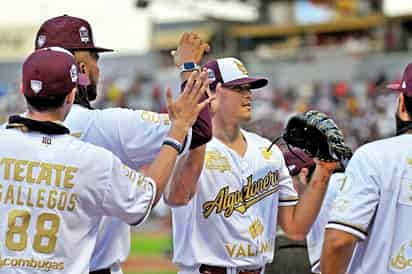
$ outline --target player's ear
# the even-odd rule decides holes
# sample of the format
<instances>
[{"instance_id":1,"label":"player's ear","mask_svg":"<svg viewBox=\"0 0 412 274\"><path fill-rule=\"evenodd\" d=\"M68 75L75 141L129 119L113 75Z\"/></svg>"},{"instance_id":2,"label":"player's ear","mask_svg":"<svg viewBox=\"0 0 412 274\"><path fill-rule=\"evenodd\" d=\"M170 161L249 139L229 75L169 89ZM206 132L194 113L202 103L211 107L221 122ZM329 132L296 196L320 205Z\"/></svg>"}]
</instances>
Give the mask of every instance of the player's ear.
<instances>
[{"instance_id":1,"label":"player's ear","mask_svg":"<svg viewBox=\"0 0 412 274\"><path fill-rule=\"evenodd\" d=\"M82 73L86 75L89 75L89 71L88 67L86 63L81 61L82 62L78 62L78 65L80 73Z\"/></svg>"}]
</instances>

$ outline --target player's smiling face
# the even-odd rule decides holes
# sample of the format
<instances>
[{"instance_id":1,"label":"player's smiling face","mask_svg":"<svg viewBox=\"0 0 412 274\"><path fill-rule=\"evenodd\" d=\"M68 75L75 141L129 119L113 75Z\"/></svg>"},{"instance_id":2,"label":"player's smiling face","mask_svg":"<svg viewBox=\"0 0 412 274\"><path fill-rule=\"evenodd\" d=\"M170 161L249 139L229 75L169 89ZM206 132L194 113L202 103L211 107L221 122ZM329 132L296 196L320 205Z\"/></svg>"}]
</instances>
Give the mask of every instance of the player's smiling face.
<instances>
[{"instance_id":1,"label":"player's smiling face","mask_svg":"<svg viewBox=\"0 0 412 274\"><path fill-rule=\"evenodd\" d=\"M252 95L249 85L245 85L233 87L225 87L218 85L216 92L216 108L215 112L225 116L226 117L230 117L237 122L243 122L251 120Z\"/></svg>"}]
</instances>

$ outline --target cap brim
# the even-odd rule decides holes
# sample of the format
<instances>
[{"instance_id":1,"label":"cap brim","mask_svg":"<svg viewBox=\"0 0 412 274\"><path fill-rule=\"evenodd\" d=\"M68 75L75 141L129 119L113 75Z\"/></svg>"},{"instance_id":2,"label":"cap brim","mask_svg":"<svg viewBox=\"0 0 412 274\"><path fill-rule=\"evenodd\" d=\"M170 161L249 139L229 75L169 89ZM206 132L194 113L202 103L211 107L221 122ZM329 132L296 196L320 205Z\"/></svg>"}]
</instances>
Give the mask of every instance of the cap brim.
<instances>
[{"instance_id":1,"label":"cap brim","mask_svg":"<svg viewBox=\"0 0 412 274\"><path fill-rule=\"evenodd\" d=\"M111 49L104 48L98 47L94 47L92 50L96 52L112 52L115 50Z\"/></svg>"},{"instance_id":2,"label":"cap brim","mask_svg":"<svg viewBox=\"0 0 412 274\"><path fill-rule=\"evenodd\" d=\"M113 49L109 49L100 47L84 47L82 48L69 48L67 49L74 50L80 50L96 52L111 52L115 51Z\"/></svg>"},{"instance_id":3,"label":"cap brim","mask_svg":"<svg viewBox=\"0 0 412 274\"><path fill-rule=\"evenodd\" d=\"M222 84L222 86L228 87L232 87L237 86L249 84L250 85L250 89L258 89L263 87L267 85L268 84L268 80L264 78L258 78L248 77L244 77L246 78L242 78L227 82Z\"/></svg>"},{"instance_id":4,"label":"cap brim","mask_svg":"<svg viewBox=\"0 0 412 274\"><path fill-rule=\"evenodd\" d=\"M115 50L109 49L98 47L94 47L89 49L87 49L95 52L112 52Z\"/></svg>"}]
</instances>

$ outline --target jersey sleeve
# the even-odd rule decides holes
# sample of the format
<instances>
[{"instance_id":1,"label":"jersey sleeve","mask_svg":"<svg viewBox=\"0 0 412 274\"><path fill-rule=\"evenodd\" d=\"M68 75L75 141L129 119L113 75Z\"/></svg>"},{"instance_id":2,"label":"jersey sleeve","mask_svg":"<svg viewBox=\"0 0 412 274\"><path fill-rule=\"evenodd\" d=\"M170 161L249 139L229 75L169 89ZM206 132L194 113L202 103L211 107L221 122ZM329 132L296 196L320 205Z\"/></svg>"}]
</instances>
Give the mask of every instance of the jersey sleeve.
<instances>
[{"instance_id":1,"label":"jersey sleeve","mask_svg":"<svg viewBox=\"0 0 412 274\"><path fill-rule=\"evenodd\" d=\"M281 162L281 166L279 176L279 184L280 188L279 201L279 206L292 206L297 204L298 200L298 195L295 189L294 188L292 179L290 175L284 159L281 153L280 154Z\"/></svg>"},{"instance_id":2,"label":"jersey sleeve","mask_svg":"<svg viewBox=\"0 0 412 274\"><path fill-rule=\"evenodd\" d=\"M118 151L117 155L121 158L122 162L131 167L140 167L143 165L151 163L159 152L163 142L169 131L171 124L167 114L163 114L142 110L134 110L119 108L100 110L97 120L101 129L101 133L108 141L118 146L110 148L111 151ZM189 131L185 144L185 148L190 146L191 136L191 131Z\"/></svg>"},{"instance_id":3,"label":"jersey sleeve","mask_svg":"<svg viewBox=\"0 0 412 274\"><path fill-rule=\"evenodd\" d=\"M104 193L104 198L102 204L102 208L104 215L117 217L126 223L136 226L144 222L150 212L154 202L156 191L156 186L153 180L132 169L121 163L121 162L118 158L113 156L112 165L108 172Z\"/></svg>"},{"instance_id":4,"label":"jersey sleeve","mask_svg":"<svg viewBox=\"0 0 412 274\"><path fill-rule=\"evenodd\" d=\"M368 160L367 155L364 150L358 149L350 161L345 173L345 177L340 190L333 204L326 227L344 231L353 235L362 240L366 239L368 229L376 210L380 194L379 188L379 184L376 173Z\"/></svg>"}]
</instances>

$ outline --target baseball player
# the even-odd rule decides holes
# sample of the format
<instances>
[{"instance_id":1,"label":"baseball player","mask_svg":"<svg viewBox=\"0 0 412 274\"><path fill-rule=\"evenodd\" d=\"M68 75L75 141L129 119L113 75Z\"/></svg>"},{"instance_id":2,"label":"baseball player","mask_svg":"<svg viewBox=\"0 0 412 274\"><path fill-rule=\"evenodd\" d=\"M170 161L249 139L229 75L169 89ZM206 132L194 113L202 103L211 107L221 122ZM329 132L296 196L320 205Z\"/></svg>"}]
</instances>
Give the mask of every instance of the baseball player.
<instances>
[{"instance_id":1,"label":"baseball player","mask_svg":"<svg viewBox=\"0 0 412 274\"><path fill-rule=\"evenodd\" d=\"M67 51L61 48L54 47L39 50L30 55L23 64L23 72L22 91L27 102L27 111L25 116L11 116L6 129L1 130L0 139L0 216L3 221L0 224L0 273L78 273L85 274L89 272L89 262L95 245L98 228L102 216L115 216L130 225L136 226L145 220L154 204L158 201L173 169L179 150L177 144L182 143L189 129L194 122L200 110L208 101L198 104L199 99L207 86L207 81L203 82L198 75L189 79L181 97L176 101L172 101L170 89L168 93L168 104L171 121L171 127L159 153L145 176L122 164L120 160L109 151L90 144L85 143L70 135L70 131L60 121L64 120L74 101L79 75L74 57Z\"/></svg>"},{"instance_id":2,"label":"baseball player","mask_svg":"<svg viewBox=\"0 0 412 274\"><path fill-rule=\"evenodd\" d=\"M204 66L208 69L211 91L217 96L211 107L213 131L213 139L207 144L204 166L199 180L196 185L177 191L172 191L165 195L187 201L185 206L172 208L173 222L174 262L178 265L180 274L203 273L230 273L251 274L264 273L265 264L269 263L273 258L276 228L278 222L288 236L294 239L304 239L318 212L326 189L329 176L336 167L335 163L318 162L313 178L299 202L281 152L277 147L267 150L271 142L251 132L241 129L240 124L251 119L251 90L263 87L268 83L266 79L249 77L246 68L239 59L229 57L210 61ZM190 193L195 188L196 194Z\"/></svg>"},{"instance_id":3,"label":"baseball player","mask_svg":"<svg viewBox=\"0 0 412 274\"><path fill-rule=\"evenodd\" d=\"M385 274L392 273L412 273L412 255L411 248L412 232L410 228L410 217L412 212L411 185L412 172L411 168L412 154L408 148L412 140L411 132L412 124L412 64L409 64L404 71L403 78L400 84L391 85L390 88L399 91L396 119L397 136L369 143L359 148L350 161L345 173L345 177L342 189L337 196L326 227L325 239L321 260L321 270L323 274L338 273L344 273L353 254L353 259L348 269L348 273L362 274L367 273Z\"/></svg>"},{"instance_id":4,"label":"baseball player","mask_svg":"<svg viewBox=\"0 0 412 274\"><path fill-rule=\"evenodd\" d=\"M112 50L94 46L92 30L90 24L83 19L65 15L50 19L43 23L36 36L35 47L40 48L57 45L73 52L81 72L86 74L90 79L90 83L86 86L80 86L77 94L75 103L64 123L70 128L72 134L87 142L106 148L120 158L122 162L131 167L137 169L152 162L159 151L170 127L170 121L167 114L160 114L143 110L132 110L121 108L113 108L101 110L92 109L89 102L96 98L96 86L99 77L98 58L100 53ZM91 271L97 271L93 274L116 273L121 273L120 263L127 258L130 248L130 226L119 219L105 216L100 227L100 231L91 264ZM179 179L197 180L203 163L205 149L203 144L211 138L211 130L208 126L210 118L207 106L201 113L193 128L192 135L188 135L185 149L191 147L187 157L183 157L176 169L180 177L175 177L175 181ZM190 35L190 39L185 39L186 43L198 43L205 51L209 47L196 36ZM182 69L183 80L187 80L191 72L198 68L191 66ZM186 64L196 63L195 59L188 59L183 55L179 55L179 60Z\"/></svg>"},{"instance_id":5,"label":"baseball player","mask_svg":"<svg viewBox=\"0 0 412 274\"><path fill-rule=\"evenodd\" d=\"M330 178L328 188L323 201L321 209L306 238L311 269L312 273L320 273L320 259L324 236L325 227L328 221L328 217L334 201L344 181L344 174L340 172L333 174ZM284 153L285 160L293 180L294 186L299 195L302 195L311 178L316 165L314 161L301 150L295 148Z\"/></svg>"}]
</instances>

